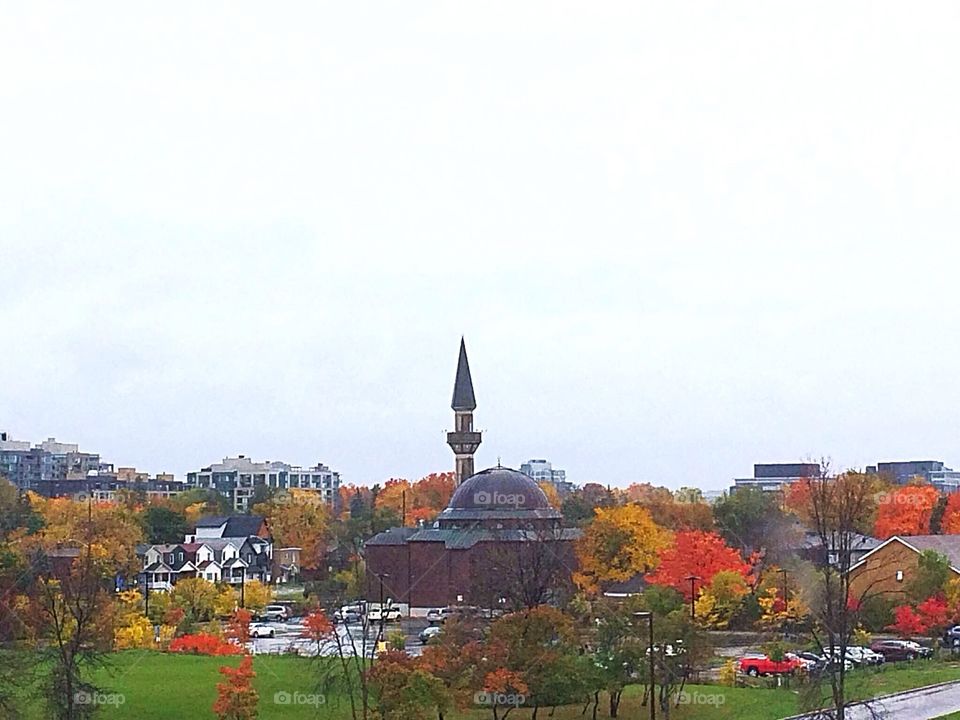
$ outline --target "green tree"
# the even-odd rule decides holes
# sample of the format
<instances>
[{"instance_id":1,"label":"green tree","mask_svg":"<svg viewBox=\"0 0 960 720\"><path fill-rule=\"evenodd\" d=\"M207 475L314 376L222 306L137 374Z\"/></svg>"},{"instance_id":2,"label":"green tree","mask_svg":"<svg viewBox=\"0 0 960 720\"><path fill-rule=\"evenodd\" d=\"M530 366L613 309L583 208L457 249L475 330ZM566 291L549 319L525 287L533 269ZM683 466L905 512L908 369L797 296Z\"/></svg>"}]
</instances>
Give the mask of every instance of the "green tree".
<instances>
[{"instance_id":1,"label":"green tree","mask_svg":"<svg viewBox=\"0 0 960 720\"><path fill-rule=\"evenodd\" d=\"M163 506L151 505L144 509L139 518L147 543L154 544L177 543L182 542L190 528L183 513Z\"/></svg>"},{"instance_id":2,"label":"green tree","mask_svg":"<svg viewBox=\"0 0 960 720\"><path fill-rule=\"evenodd\" d=\"M911 601L918 603L945 590L946 585L952 575L949 561L947 557L933 550L925 550L919 555L917 570L907 588L907 594Z\"/></svg>"}]
</instances>

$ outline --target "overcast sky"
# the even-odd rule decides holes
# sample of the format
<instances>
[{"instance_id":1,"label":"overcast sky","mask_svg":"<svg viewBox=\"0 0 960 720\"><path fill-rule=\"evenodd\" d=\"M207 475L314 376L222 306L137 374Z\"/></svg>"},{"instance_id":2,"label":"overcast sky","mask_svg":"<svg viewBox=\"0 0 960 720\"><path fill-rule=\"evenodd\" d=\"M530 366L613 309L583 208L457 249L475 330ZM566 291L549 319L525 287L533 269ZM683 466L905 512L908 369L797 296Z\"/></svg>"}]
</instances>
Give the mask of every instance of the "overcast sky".
<instances>
[{"instance_id":1,"label":"overcast sky","mask_svg":"<svg viewBox=\"0 0 960 720\"><path fill-rule=\"evenodd\" d=\"M31 3L3 3L0 23L0 425L19 439L73 441L117 464L181 474L234 454L306 464L323 461L357 484L453 468L445 440L459 339L466 335L484 438L477 467L548 457L577 483L641 481L720 489L755 463L828 455L840 466L925 457L960 466L960 307L957 274L960 257L960 6L955 2L469 3Z\"/></svg>"}]
</instances>

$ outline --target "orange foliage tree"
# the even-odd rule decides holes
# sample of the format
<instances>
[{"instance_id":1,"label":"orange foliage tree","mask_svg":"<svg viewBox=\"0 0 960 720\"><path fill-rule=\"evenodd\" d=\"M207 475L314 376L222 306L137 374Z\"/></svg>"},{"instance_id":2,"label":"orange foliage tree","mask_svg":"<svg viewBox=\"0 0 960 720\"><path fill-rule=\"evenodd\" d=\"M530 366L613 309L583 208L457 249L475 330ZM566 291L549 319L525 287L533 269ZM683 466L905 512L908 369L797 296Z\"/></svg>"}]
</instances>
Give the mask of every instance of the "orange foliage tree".
<instances>
[{"instance_id":1,"label":"orange foliage tree","mask_svg":"<svg viewBox=\"0 0 960 720\"><path fill-rule=\"evenodd\" d=\"M920 535L929 533L932 514L939 498L939 492L930 485L911 485L899 487L884 494L879 499L874 534L883 540L894 535Z\"/></svg>"},{"instance_id":2,"label":"orange foliage tree","mask_svg":"<svg viewBox=\"0 0 960 720\"><path fill-rule=\"evenodd\" d=\"M654 572L647 575L647 581L654 584L672 587L681 593L688 602L691 596L691 583L687 578L692 575L700 578L696 583L697 590L710 584L716 574L721 571L731 571L740 575L745 579L751 574L752 565L744 560L738 551L726 545L722 538L715 533L693 530L676 532L673 544L659 551L659 564Z\"/></svg>"},{"instance_id":3,"label":"orange foliage tree","mask_svg":"<svg viewBox=\"0 0 960 720\"><path fill-rule=\"evenodd\" d=\"M944 534L960 534L960 493L955 492L948 495L945 509L941 524L941 532Z\"/></svg>"},{"instance_id":4,"label":"orange foliage tree","mask_svg":"<svg viewBox=\"0 0 960 720\"><path fill-rule=\"evenodd\" d=\"M251 655L246 655L237 668L222 666L218 671L225 677L225 681L217 684L218 697L213 706L213 711L220 720L251 720L257 717L258 694L252 685L252 681L256 674L252 667L252 659Z\"/></svg>"},{"instance_id":5,"label":"orange foliage tree","mask_svg":"<svg viewBox=\"0 0 960 720\"><path fill-rule=\"evenodd\" d=\"M432 473L413 483L403 479L393 478L387 481L376 498L376 507L393 509L399 516L405 511L405 526L415 526L421 521L430 522L447 506L455 488L455 474L451 472Z\"/></svg>"}]
</instances>

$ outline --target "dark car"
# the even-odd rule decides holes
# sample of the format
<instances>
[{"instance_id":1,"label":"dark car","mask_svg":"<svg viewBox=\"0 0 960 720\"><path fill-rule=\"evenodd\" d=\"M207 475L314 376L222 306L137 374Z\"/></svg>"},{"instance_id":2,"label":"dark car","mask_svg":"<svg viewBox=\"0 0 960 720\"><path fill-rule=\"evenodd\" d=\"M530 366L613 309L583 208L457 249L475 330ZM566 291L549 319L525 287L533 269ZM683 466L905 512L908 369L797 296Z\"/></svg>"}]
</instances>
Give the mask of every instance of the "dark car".
<instances>
[{"instance_id":1,"label":"dark car","mask_svg":"<svg viewBox=\"0 0 960 720\"><path fill-rule=\"evenodd\" d=\"M931 649L921 646L915 642L902 640L880 640L871 644L870 648L875 652L882 654L886 661L910 661L920 658L929 657L933 654Z\"/></svg>"}]
</instances>

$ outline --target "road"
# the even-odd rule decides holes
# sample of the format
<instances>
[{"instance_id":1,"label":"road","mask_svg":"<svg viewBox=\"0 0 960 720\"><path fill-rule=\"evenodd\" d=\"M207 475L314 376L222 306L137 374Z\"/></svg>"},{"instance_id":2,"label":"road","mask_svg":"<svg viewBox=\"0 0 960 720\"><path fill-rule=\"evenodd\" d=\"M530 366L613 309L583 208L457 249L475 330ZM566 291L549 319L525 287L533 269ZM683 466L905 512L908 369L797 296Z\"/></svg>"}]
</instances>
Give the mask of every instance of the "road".
<instances>
[{"instance_id":1,"label":"road","mask_svg":"<svg viewBox=\"0 0 960 720\"><path fill-rule=\"evenodd\" d=\"M931 720L953 712L960 711L960 681L897 694L872 701L869 706L858 705L848 708L846 716L849 720L874 720L881 718L892 720ZM805 720L817 717L816 715L804 715L790 720Z\"/></svg>"}]
</instances>

